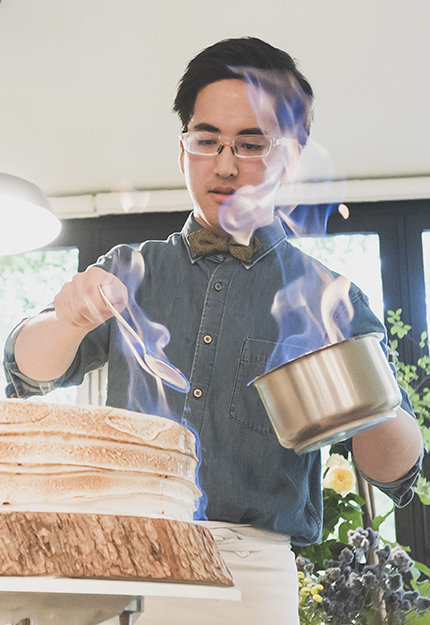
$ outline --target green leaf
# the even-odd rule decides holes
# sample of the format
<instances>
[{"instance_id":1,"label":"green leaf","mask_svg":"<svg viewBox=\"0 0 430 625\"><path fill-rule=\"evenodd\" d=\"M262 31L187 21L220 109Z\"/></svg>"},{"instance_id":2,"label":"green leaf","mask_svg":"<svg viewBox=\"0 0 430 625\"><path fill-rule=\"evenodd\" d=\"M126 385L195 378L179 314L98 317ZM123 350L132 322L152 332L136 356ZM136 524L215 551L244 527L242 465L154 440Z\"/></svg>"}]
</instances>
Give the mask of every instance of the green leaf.
<instances>
[{"instance_id":1,"label":"green leaf","mask_svg":"<svg viewBox=\"0 0 430 625\"><path fill-rule=\"evenodd\" d=\"M374 518L373 523L373 528L375 531L379 530L380 525L391 515L394 513L395 507L394 505L385 515L379 515Z\"/></svg>"},{"instance_id":2,"label":"green leaf","mask_svg":"<svg viewBox=\"0 0 430 625\"><path fill-rule=\"evenodd\" d=\"M430 482L426 478L419 474L417 481L415 485L414 490L424 505L430 505Z\"/></svg>"},{"instance_id":3,"label":"green leaf","mask_svg":"<svg viewBox=\"0 0 430 625\"><path fill-rule=\"evenodd\" d=\"M428 577L430 577L430 568L423 563L415 561L415 568L416 568L422 573ZM427 581L419 585L421 586L426 583L428 586L426 593L428 592L430 595L430 580L427 580Z\"/></svg>"}]
</instances>

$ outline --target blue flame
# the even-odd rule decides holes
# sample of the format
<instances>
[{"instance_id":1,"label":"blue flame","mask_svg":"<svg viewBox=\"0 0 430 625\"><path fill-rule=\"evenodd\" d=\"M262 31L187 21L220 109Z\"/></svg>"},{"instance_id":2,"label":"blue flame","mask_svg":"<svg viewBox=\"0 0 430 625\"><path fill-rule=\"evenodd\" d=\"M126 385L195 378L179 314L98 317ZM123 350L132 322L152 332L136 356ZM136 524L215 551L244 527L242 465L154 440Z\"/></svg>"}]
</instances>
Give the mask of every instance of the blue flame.
<instances>
[{"instance_id":1,"label":"blue flame","mask_svg":"<svg viewBox=\"0 0 430 625\"><path fill-rule=\"evenodd\" d=\"M131 255L131 270L126 263L119 263L117 257L113 257L113 270L118 277L127 286L129 298L127 309L122 313L127 322L131 324L137 332L144 343L145 351L137 342L133 342L133 348L143 357L144 351L168 365L182 377L186 384L182 388L156 376L143 375L142 370L132 354L127 359L130 377L128 393L128 409L136 412L152 414L173 420L179 423L194 434L196 442L196 454L198 461L195 473L196 484L203 494L195 502L194 520L207 520L205 512L208 503L208 499L200 484L199 471L202 461L201 448L199 434L192 424L184 417L180 419L175 417L168 406L163 387L163 383L180 392L188 392L190 387L189 382L181 372L173 367L164 352L164 348L170 341L170 332L166 327L149 319L145 313L136 301L136 292L144 277L145 267L142 255L134 250ZM123 353L127 354L130 348L127 342L128 336L127 330L119 326L123 337Z\"/></svg>"},{"instance_id":2,"label":"blue flame","mask_svg":"<svg viewBox=\"0 0 430 625\"><path fill-rule=\"evenodd\" d=\"M194 513L193 520L208 520L206 513L206 510L208 502L208 498L200 483L199 471L202 461L202 457L200 439L199 435L195 427L183 416L181 420L181 425L192 432L196 439L196 454L198 459L198 463L195 474L196 484L203 494L199 498L195 500L196 511Z\"/></svg>"}]
</instances>

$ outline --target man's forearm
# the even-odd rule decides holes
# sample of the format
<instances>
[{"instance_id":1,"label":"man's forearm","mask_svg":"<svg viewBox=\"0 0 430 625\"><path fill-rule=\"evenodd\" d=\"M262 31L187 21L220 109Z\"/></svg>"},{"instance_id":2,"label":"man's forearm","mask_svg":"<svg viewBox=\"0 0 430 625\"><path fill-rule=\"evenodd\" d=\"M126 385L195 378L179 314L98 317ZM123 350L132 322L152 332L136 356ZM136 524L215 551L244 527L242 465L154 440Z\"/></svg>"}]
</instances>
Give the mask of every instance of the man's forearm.
<instances>
[{"instance_id":1,"label":"man's forearm","mask_svg":"<svg viewBox=\"0 0 430 625\"><path fill-rule=\"evenodd\" d=\"M54 311L41 314L26 321L17 336L15 347L15 359L20 372L36 381L49 381L57 378L67 371L75 356L78 348L87 331L83 328L73 327L59 320Z\"/></svg>"},{"instance_id":2,"label":"man's forearm","mask_svg":"<svg viewBox=\"0 0 430 625\"><path fill-rule=\"evenodd\" d=\"M17 337L15 345L15 360L21 373L38 382L54 380L64 374L72 362L82 340L88 333L113 316L111 310L107 306L100 292L101 288L118 312L122 312L128 301L127 287L114 275L98 267L91 267L84 272L76 274L70 282L64 284L60 292L55 298L55 311L43 313L25 322Z\"/></svg>"},{"instance_id":3,"label":"man's forearm","mask_svg":"<svg viewBox=\"0 0 430 625\"><path fill-rule=\"evenodd\" d=\"M422 451L422 439L419 427L415 419L400 407L397 411L397 417L380 425L373 429L353 436L353 453L357 464L364 474L377 481L384 482L393 482L407 474L417 461Z\"/></svg>"}]
</instances>

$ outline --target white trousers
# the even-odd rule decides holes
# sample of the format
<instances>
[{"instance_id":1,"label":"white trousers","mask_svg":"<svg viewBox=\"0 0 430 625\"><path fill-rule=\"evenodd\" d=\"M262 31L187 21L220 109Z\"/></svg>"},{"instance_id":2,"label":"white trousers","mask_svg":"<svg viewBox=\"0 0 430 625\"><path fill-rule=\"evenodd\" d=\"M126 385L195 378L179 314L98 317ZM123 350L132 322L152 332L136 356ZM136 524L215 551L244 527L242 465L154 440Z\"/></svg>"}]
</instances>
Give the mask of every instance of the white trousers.
<instances>
[{"instance_id":1,"label":"white trousers","mask_svg":"<svg viewBox=\"0 0 430 625\"><path fill-rule=\"evenodd\" d=\"M298 588L297 573L294 554L291 549L289 537L241 525L213 522L203 522L211 530L221 555L232 573L236 587L241 591L242 601L151 597L145 597L144 602L144 611L135 624L138 625L299 625L298 610Z\"/></svg>"}]
</instances>

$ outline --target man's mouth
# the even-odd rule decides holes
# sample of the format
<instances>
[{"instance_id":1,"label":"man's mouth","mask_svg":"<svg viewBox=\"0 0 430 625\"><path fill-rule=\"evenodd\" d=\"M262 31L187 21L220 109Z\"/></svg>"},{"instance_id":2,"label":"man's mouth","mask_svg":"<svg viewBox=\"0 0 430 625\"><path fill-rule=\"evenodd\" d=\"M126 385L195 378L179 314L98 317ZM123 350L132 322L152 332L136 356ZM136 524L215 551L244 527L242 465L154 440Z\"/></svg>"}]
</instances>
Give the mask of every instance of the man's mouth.
<instances>
[{"instance_id":1,"label":"man's mouth","mask_svg":"<svg viewBox=\"0 0 430 625\"><path fill-rule=\"evenodd\" d=\"M226 186L218 186L210 190L210 193L216 196L223 201L228 197L233 194L235 193L236 189L232 187Z\"/></svg>"}]
</instances>

